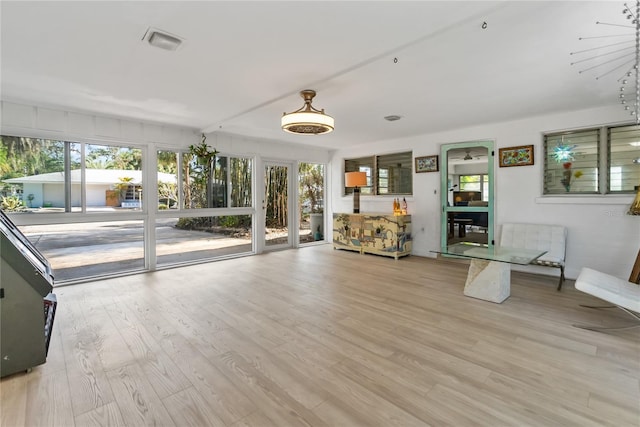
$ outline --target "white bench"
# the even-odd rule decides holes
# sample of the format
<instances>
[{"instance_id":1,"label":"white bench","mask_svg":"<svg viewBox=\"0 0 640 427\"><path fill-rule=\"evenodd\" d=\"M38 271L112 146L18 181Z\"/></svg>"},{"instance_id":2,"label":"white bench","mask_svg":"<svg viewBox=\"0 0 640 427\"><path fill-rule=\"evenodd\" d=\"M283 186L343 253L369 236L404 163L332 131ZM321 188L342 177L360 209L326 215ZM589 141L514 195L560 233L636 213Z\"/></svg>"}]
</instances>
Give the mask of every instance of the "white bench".
<instances>
[{"instance_id":1,"label":"white bench","mask_svg":"<svg viewBox=\"0 0 640 427\"><path fill-rule=\"evenodd\" d=\"M567 231L567 227L557 225L516 223L507 223L502 225L500 242L500 246L529 249L545 250L548 252L530 264L558 268L560 269L560 274L559 283L557 289L560 290L565 279L564 272L565 262Z\"/></svg>"},{"instance_id":2,"label":"white bench","mask_svg":"<svg viewBox=\"0 0 640 427\"><path fill-rule=\"evenodd\" d=\"M594 296L610 303L626 312L640 321L640 285L634 283L617 277L588 268L583 267L575 283L575 288L583 292ZM626 329L640 326L640 323L634 325L615 328L593 327L574 325L575 326L591 330ZM610 308L606 306L603 307L585 306L591 308Z\"/></svg>"}]
</instances>

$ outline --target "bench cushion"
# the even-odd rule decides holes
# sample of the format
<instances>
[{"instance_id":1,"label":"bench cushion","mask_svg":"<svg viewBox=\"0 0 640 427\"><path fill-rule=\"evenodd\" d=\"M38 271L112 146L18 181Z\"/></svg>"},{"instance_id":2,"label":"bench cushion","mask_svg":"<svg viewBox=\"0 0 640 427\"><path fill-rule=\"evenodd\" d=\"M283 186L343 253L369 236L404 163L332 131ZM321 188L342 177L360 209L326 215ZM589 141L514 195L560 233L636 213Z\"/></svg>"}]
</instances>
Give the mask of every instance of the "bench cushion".
<instances>
[{"instance_id":1,"label":"bench cushion","mask_svg":"<svg viewBox=\"0 0 640 427\"><path fill-rule=\"evenodd\" d=\"M540 257L535 263L540 265L557 266L563 266L565 259L565 252L567 232L566 227L558 225L536 224L525 224L507 223L502 226L500 246L529 249L545 250L548 252Z\"/></svg>"},{"instance_id":2,"label":"bench cushion","mask_svg":"<svg viewBox=\"0 0 640 427\"><path fill-rule=\"evenodd\" d=\"M613 304L635 312L640 314L640 286L626 280L588 268L583 267L575 283L575 288Z\"/></svg>"}]
</instances>

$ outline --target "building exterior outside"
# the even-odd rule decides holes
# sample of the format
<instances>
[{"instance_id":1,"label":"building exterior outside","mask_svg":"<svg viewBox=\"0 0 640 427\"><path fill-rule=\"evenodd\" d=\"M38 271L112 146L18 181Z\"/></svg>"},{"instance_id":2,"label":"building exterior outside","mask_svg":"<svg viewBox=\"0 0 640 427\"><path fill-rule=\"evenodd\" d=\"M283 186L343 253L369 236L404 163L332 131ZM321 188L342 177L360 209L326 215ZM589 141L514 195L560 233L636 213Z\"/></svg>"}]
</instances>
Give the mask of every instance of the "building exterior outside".
<instances>
[{"instance_id":1,"label":"building exterior outside","mask_svg":"<svg viewBox=\"0 0 640 427\"><path fill-rule=\"evenodd\" d=\"M141 207L142 183L142 170L95 169L86 169L85 173L86 193L86 207L102 207L107 206L137 208ZM53 172L43 174L8 179L2 182L15 186L12 190L13 194L20 196L27 208L65 208L64 172ZM71 206L76 207L81 206L81 169L71 170ZM158 172L158 181L176 184L176 175Z\"/></svg>"}]
</instances>

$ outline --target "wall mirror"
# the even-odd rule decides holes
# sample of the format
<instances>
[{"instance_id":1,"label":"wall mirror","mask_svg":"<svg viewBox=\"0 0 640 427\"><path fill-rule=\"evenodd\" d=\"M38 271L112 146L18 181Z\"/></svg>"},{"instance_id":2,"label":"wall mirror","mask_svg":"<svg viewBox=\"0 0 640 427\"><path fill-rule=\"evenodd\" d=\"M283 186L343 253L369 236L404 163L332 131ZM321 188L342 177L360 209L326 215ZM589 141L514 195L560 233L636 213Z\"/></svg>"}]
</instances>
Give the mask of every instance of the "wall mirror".
<instances>
[{"instance_id":1,"label":"wall mirror","mask_svg":"<svg viewBox=\"0 0 640 427\"><path fill-rule=\"evenodd\" d=\"M443 145L441 150L442 166L441 180L442 226L441 245L445 247L458 242L493 243L493 141L476 141Z\"/></svg>"}]
</instances>

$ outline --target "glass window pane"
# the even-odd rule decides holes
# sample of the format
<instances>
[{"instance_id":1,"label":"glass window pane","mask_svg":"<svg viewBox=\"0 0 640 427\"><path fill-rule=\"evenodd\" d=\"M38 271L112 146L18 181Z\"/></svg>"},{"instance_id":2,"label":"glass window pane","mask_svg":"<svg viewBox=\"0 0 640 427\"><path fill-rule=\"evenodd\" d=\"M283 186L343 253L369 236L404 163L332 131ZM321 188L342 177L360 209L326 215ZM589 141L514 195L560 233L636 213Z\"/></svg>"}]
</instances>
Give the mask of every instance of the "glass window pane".
<instances>
[{"instance_id":1,"label":"glass window pane","mask_svg":"<svg viewBox=\"0 0 640 427\"><path fill-rule=\"evenodd\" d=\"M489 200L489 176L487 175L482 175L483 179L482 190L482 200L488 202Z\"/></svg>"},{"instance_id":2,"label":"glass window pane","mask_svg":"<svg viewBox=\"0 0 640 427\"><path fill-rule=\"evenodd\" d=\"M230 207L252 207L252 196L251 187L252 181L252 160L248 158L244 158L230 157L231 193Z\"/></svg>"},{"instance_id":3,"label":"glass window pane","mask_svg":"<svg viewBox=\"0 0 640 427\"><path fill-rule=\"evenodd\" d=\"M82 223L47 225L19 226L22 232L51 263L56 284L70 281L130 271L142 270L144 268L143 221L111 221L109 222Z\"/></svg>"},{"instance_id":4,"label":"glass window pane","mask_svg":"<svg viewBox=\"0 0 640 427\"><path fill-rule=\"evenodd\" d=\"M345 172L351 172L358 171L367 173L367 186L361 187L361 194L394 195L408 195L412 194L412 176L413 170L412 166L413 158L412 152L404 152L377 156L352 159L345 159ZM345 187L345 195L352 194L354 189Z\"/></svg>"},{"instance_id":5,"label":"glass window pane","mask_svg":"<svg viewBox=\"0 0 640 427\"><path fill-rule=\"evenodd\" d=\"M228 158L219 156L215 158L212 191L211 200L212 198L212 204L208 207L227 207L228 205L227 195L228 183Z\"/></svg>"},{"instance_id":6,"label":"glass window pane","mask_svg":"<svg viewBox=\"0 0 640 427\"><path fill-rule=\"evenodd\" d=\"M209 173L209 168L196 156L184 153L182 164L182 176L183 200L182 209L193 209L229 207L252 207L252 183L253 163L251 158L216 156L213 165L212 173Z\"/></svg>"},{"instance_id":7,"label":"glass window pane","mask_svg":"<svg viewBox=\"0 0 640 427\"><path fill-rule=\"evenodd\" d=\"M481 191L481 175L460 175L460 191L474 191L478 192Z\"/></svg>"},{"instance_id":8,"label":"glass window pane","mask_svg":"<svg viewBox=\"0 0 640 427\"><path fill-rule=\"evenodd\" d=\"M157 151L157 185L158 189L157 202L157 210L176 209L179 205L179 199L177 183L177 171L178 153L171 151Z\"/></svg>"},{"instance_id":9,"label":"glass window pane","mask_svg":"<svg viewBox=\"0 0 640 427\"><path fill-rule=\"evenodd\" d=\"M182 157L182 191L184 196L182 202L181 208L186 209L202 208L206 206L205 201L205 195L204 180L202 176L203 168L202 166L198 164L196 156L184 153Z\"/></svg>"},{"instance_id":10,"label":"glass window pane","mask_svg":"<svg viewBox=\"0 0 640 427\"><path fill-rule=\"evenodd\" d=\"M598 174L599 150L599 129L590 129L588 130L545 135L544 143L545 153L545 159L544 194L591 193L599 193Z\"/></svg>"},{"instance_id":11,"label":"glass window pane","mask_svg":"<svg viewBox=\"0 0 640 427\"><path fill-rule=\"evenodd\" d=\"M608 191L613 193L620 192L634 192L634 186L640 185L640 166L632 161L640 156L640 130L637 125L629 126L609 128L608 158L609 162L609 168Z\"/></svg>"},{"instance_id":12,"label":"glass window pane","mask_svg":"<svg viewBox=\"0 0 640 427\"><path fill-rule=\"evenodd\" d=\"M464 191L481 192L481 201L488 201L489 197L489 179L488 175L482 175L461 175L459 178L459 183L460 191Z\"/></svg>"},{"instance_id":13,"label":"glass window pane","mask_svg":"<svg viewBox=\"0 0 640 427\"><path fill-rule=\"evenodd\" d=\"M412 152L404 152L385 155L377 156L377 190L377 194L404 195L412 194Z\"/></svg>"},{"instance_id":14,"label":"glass window pane","mask_svg":"<svg viewBox=\"0 0 640 427\"><path fill-rule=\"evenodd\" d=\"M59 212L65 210L65 142L33 138L6 136L1 136L0 153L0 177L1 185L0 194L4 199L3 209L9 211L17 211L36 210L40 212Z\"/></svg>"},{"instance_id":15,"label":"glass window pane","mask_svg":"<svg viewBox=\"0 0 640 427\"><path fill-rule=\"evenodd\" d=\"M163 266L240 254L252 252L252 215L236 215L234 216L205 217L183 218L165 218L156 220L156 246L157 266Z\"/></svg>"},{"instance_id":16,"label":"glass window pane","mask_svg":"<svg viewBox=\"0 0 640 427\"><path fill-rule=\"evenodd\" d=\"M72 212L82 212L82 185L80 179L81 159L82 143L65 142L69 147L69 151L71 170L70 174L71 188L71 197L70 204Z\"/></svg>"},{"instance_id":17,"label":"glass window pane","mask_svg":"<svg viewBox=\"0 0 640 427\"><path fill-rule=\"evenodd\" d=\"M142 184L142 151L136 148L87 144L85 148L85 194L87 211L123 211L141 209L143 193Z\"/></svg>"},{"instance_id":18,"label":"glass window pane","mask_svg":"<svg viewBox=\"0 0 640 427\"><path fill-rule=\"evenodd\" d=\"M345 159L345 172L365 172L367 175L367 186L361 187L360 186L361 194L373 194L373 177L374 157L363 157L365 158L349 159ZM353 188L344 187L345 195L353 194Z\"/></svg>"}]
</instances>

